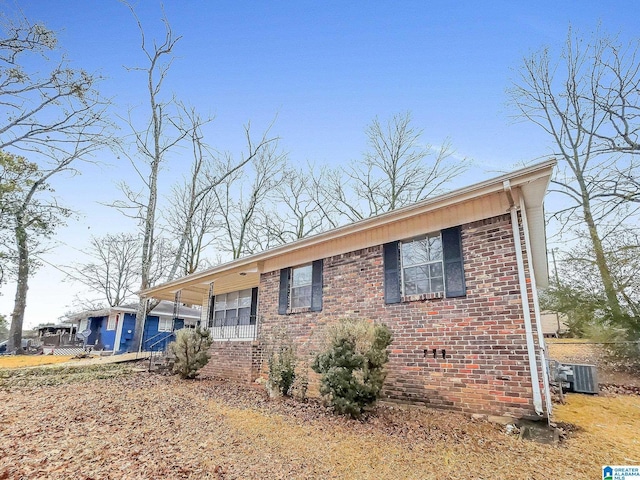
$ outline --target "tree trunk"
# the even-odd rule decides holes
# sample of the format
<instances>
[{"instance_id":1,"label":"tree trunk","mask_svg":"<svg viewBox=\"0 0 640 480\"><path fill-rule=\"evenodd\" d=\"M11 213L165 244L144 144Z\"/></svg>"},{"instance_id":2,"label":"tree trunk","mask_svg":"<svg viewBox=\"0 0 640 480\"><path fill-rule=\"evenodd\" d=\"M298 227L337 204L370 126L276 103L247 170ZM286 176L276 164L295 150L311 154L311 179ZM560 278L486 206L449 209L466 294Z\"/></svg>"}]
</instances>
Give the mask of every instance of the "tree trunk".
<instances>
[{"instance_id":1,"label":"tree trunk","mask_svg":"<svg viewBox=\"0 0 640 480\"><path fill-rule=\"evenodd\" d=\"M18 271L16 292L9 335L8 348L8 352L21 351L23 322L26 305L28 287L29 269L29 253L27 243L27 233L24 224L24 219L22 214L16 216L15 238L18 251Z\"/></svg>"},{"instance_id":2,"label":"tree trunk","mask_svg":"<svg viewBox=\"0 0 640 480\"><path fill-rule=\"evenodd\" d=\"M602 243L593 216L591 209L590 197L585 184L582 178L578 178L582 196L583 203L582 203L584 218L587 225L592 244L598 270L600 274L606 297L609 308L614 319L619 320L622 315L622 309L620 305L613 279L609 268Z\"/></svg>"},{"instance_id":3,"label":"tree trunk","mask_svg":"<svg viewBox=\"0 0 640 480\"><path fill-rule=\"evenodd\" d=\"M153 162L150 177L150 193L145 222L145 230L144 234L141 271L141 285L140 290L144 290L150 287L149 282L151 263L153 260L153 249L156 205L157 201L157 179L159 162ZM132 344L133 351L138 351L142 349L142 343L147 311L146 300L141 298L137 309L134 336Z\"/></svg>"}]
</instances>

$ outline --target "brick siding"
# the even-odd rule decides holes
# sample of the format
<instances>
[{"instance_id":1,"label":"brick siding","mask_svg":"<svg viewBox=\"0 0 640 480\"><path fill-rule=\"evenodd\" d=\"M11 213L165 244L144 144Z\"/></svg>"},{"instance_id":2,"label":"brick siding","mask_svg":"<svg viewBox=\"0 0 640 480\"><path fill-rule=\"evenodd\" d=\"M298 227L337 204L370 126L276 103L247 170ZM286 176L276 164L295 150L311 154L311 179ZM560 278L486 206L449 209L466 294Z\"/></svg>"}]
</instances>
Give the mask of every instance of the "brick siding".
<instances>
[{"instance_id":1,"label":"brick siding","mask_svg":"<svg viewBox=\"0 0 640 480\"><path fill-rule=\"evenodd\" d=\"M278 315L279 270L261 274L258 314L260 319L259 340L265 352L270 341L284 328L297 344L299 355L309 361L322 345L322 331L327 324L345 317L364 318L386 323L395 336L391 346L387 377L383 394L388 400L426 405L465 412L520 416L533 414L532 393L515 251L511 227L510 216L505 215L461 226L467 296L460 298L429 298L388 305L384 304L382 245L327 258L324 262L323 310L319 312L304 310L286 315ZM251 377L246 372L251 356L245 351L246 358L241 360L242 350L238 348L221 347L216 350L220 361L219 374L230 378ZM310 372L310 393L317 392L317 377ZM246 373L234 373L235 364Z\"/></svg>"},{"instance_id":2,"label":"brick siding","mask_svg":"<svg viewBox=\"0 0 640 480\"><path fill-rule=\"evenodd\" d=\"M216 378L229 380L240 383L251 383L258 377L261 358L261 350L258 341L215 341L212 345L209 351L211 357L208 363L200 372L200 376L207 378Z\"/></svg>"}]
</instances>

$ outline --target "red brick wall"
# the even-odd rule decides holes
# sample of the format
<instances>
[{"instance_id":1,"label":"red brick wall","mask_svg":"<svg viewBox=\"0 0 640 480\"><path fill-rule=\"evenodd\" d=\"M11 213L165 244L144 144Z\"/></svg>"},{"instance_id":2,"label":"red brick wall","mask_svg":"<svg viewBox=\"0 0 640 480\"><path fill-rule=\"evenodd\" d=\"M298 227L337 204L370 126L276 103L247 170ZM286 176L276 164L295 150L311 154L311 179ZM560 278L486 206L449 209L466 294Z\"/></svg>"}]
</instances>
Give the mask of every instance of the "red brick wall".
<instances>
[{"instance_id":1,"label":"red brick wall","mask_svg":"<svg viewBox=\"0 0 640 480\"><path fill-rule=\"evenodd\" d=\"M215 342L211 350L212 358L202 374L242 382L252 382L266 362L260 363L261 352L269 352L269 343L280 335L284 327L297 344L299 356L311 363L314 354L321 348L323 328L329 323L345 317L365 318L385 323L392 329L394 335L383 396L391 400L432 406L465 412L520 416L533 414L532 391L514 245L509 214L462 226L462 238L467 296L460 298L438 298L388 305L384 304L382 245L324 259L323 311L319 312L300 311L286 315L278 315L279 270L262 274L259 290L259 342ZM317 376L310 371L310 394L317 392Z\"/></svg>"},{"instance_id":2,"label":"red brick wall","mask_svg":"<svg viewBox=\"0 0 640 480\"><path fill-rule=\"evenodd\" d=\"M216 341L212 345L209 351L211 357L207 365L200 371L200 375L204 377L219 378L241 383L252 383L258 376L261 357L260 352L261 350L258 341Z\"/></svg>"},{"instance_id":3,"label":"red brick wall","mask_svg":"<svg viewBox=\"0 0 640 480\"><path fill-rule=\"evenodd\" d=\"M533 413L532 390L527 355L523 314L520 296L515 251L509 214L462 226L462 238L467 296L462 298L421 300L389 305L384 304L382 245L324 259L323 311L319 312L304 311L285 315L277 315L279 271L266 273L261 276L259 304L260 339L264 342L273 337L272 333L284 325L298 345L299 354L310 357L320 348L323 326L346 316L365 318L385 323L393 330L394 340L390 348L390 359L384 395L389 399L467 412L521 416ZM437 349L437 358L433 358L433 349ZM318 379L311 375L312 383ZM447 358L442 358L442 348Z\"/></svg>"}]
</instances>

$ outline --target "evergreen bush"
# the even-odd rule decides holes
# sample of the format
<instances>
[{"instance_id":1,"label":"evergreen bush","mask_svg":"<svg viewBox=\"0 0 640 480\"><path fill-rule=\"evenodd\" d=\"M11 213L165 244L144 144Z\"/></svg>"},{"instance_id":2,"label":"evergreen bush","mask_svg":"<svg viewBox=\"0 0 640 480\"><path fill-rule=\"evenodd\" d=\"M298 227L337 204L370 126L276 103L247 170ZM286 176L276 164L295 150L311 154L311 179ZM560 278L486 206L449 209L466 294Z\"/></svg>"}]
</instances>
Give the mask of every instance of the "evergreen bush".
<instances>
[{"instance_id":1,"label":"evergreen bush","mask_svg":"<svg viewBox=\"0 0 640 480\"><path fill-rule=\"evenodd\" d=\"M210 358L209 349L213 341L209 330L198 327L195 329L182 329L177 331L176 336L176 340L169 345L169 349L175 357L175 363L172 370L174 374L178 374L184 379L193 379L198 375L198 371L207 364Z\"/></svg>"},{"instance_id":2,"label":"evergreen bush","mask_svg":"<svg viewBox=\"0 0 640 480\"><path fill-rule=\"evenodd\" d=\"M390 329L385 325L372 323L365 320L342 319L338 324L329 327L327 331L327 348L316 356L312 368L317 373L321 374L320 394L324 395L338 413L349 415L354 418L360 417L365 410L379 398L386 374L384 367L388 360L387 347L391 344L392 336Z\"/></svg>"}]
</instances>

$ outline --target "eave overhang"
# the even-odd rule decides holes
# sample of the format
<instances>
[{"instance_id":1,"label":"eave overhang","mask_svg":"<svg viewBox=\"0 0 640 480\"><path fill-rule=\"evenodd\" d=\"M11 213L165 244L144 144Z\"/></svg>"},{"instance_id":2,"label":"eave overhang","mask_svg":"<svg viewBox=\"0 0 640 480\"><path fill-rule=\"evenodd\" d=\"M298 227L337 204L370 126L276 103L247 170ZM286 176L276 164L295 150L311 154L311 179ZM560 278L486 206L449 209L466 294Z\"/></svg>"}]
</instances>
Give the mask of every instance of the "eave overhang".
<instances>
[{"instance_id":1,"label":"eave overhang","mask_svg":"<svg viewBox=\"0 0 640 480\"><path fill-rule=\"evenodd\" d=\"M413 232L424 233L488 218L508 212L511 199L507 198L504 187L506 181L510 186L512 195L516 196L516 204L522 195L526 206L530 227L533 268L538 286L543 287L548 284L548 275L544 213L543 202L556 161L552 159L485 181L459 189L374 217L363 220L207 269L140 292L141 296L174 301L176 292L180 291L181 302L201 305L213 282L215 294L256 287L262 273L327 257L410 237Z\"/></svg>"}]
</instances>

